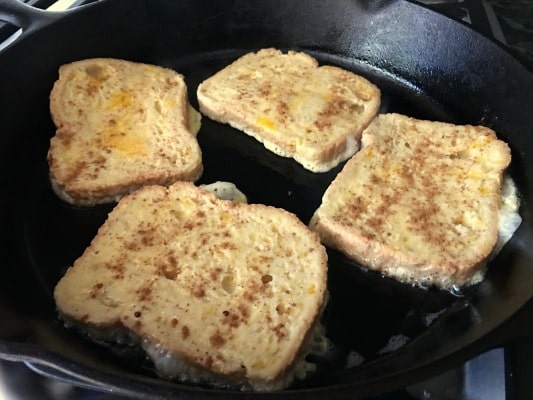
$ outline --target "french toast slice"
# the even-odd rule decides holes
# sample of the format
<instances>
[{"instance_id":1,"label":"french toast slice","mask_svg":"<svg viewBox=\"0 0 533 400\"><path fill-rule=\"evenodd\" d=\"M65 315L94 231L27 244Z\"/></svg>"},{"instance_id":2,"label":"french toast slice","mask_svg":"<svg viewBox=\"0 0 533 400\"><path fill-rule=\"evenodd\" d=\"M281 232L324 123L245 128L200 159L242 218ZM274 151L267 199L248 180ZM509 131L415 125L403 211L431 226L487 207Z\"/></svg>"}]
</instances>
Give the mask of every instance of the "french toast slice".
<instances>
[{"instance_id":1,"label":"french toast slice","mask_svg":"<svg viewBox=\"0 0 533 400\"><path fill-rule=\"evenodd\" d=\"M201 151L195 136L200 126L200 114L188 104L187 89L183 76L172 70L157 66L110 58L95 58L82 60L63 65L59 68L59 76L50 94L50 112L57 131L50 141L48 160L52 185L57 195L67 202L80 206L85 206L116 201L122 196L146 184L158 184L167 185L177 180L196 181L203 172Z\"/></svg>"},{"instance_id":2,"label":"french toast slice","mask_svg":"<svg viewBox=\"0 0 533 400\"><path fill-rule=\"evenodd\" d=\"M498 239L502 176L511 159L510 149L506 143L498 139L494 131L482 126L456 125L440 122L419 120L398 114L385 114L377 117L362 134L362 148L345 166L324 193L321 204L310 221L310 227L320 234L323 243L343 253L349 258L364 266L405 282L437 286L444 288L474 284L482 279L486 263Z\"/></svg>"},{"instance_id":3,"label":"french toast slice","mask_svg":"<svg viewBox=\"0 0 533 400\"><path fill-rule=\"evenodd\" d=\"M306 375L313 367L304 361L308 341L316 332L326 295L327 254L317 235L309 230L295 215L282 209L258 204L248 204L219 199L212 194L187 182L177 182L169 186L146 186L122 198L101 227L90 245L66 272L55 288L54 296L59 314L69 323L81 327L94 338L111 338L116 331L125 332L145 349L163 375L193 381L210 381L218 384L265 390L279 389L288 385L296 375Z\"/></svg>"},{"instance_id":4,"label":"french toast slice","mask_svg":"<svg viewBox=\"0 0 533 400\"><path fill-rule=\"evenodd\" d=\"M292 51L284 53L276 49L269 48L244 55L200 84L196 90L201 113L218 122L227 123L253 137L275 154L286 157L290 157L312 172L325 172L352 156L359 148L360 134L378 112L381 100L380 90L368 80L352 72L330 65L319 66L317 60L305 53Z\"/></svg>"}]
</instances>

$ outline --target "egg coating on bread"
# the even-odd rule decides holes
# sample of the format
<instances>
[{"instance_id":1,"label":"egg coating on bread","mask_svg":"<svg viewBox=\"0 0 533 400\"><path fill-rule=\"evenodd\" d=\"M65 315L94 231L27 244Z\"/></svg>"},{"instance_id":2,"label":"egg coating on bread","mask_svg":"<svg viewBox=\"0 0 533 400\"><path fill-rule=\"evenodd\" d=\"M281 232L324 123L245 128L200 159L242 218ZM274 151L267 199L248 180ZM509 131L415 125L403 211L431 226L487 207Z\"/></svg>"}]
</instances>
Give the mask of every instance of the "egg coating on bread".
<instances>
[{"instance_id":1,"label":"egg coating on bread","mask_svg":"<svg viewBox=\"0 0 533 400\"><path fill-rule=\"evenodd\" d=\"M325 301L327 262L327 255L316 234L312 232L294 215L284 210L264 205L237 203L220 199L190 183L178 182L169 187L147 186L123 198L111 213L90 245L55 287L55 300L62 317L94 332L104 332L121 327L152 347L156 346L185 361L191 366L236 384L248 384L255 388L277 388L283 377L301 358L300 350L316 324Z\"/></svg>"}]
</instances>

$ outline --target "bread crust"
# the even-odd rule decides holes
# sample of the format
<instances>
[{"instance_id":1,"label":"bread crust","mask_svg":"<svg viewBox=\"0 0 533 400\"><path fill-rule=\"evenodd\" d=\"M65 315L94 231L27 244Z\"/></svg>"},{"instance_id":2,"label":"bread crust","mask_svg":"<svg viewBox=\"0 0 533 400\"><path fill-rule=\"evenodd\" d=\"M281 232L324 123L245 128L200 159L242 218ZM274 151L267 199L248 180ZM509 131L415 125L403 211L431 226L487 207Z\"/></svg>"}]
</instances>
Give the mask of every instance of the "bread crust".
<instances>
[{"instance_id":1,"label":"bread crust","mask_svg":"<svg viewBox=\"0 0 533 400\"><path fill-rule=\"evenodd\" d=\"M87 206L114 201L146 184L158 184L167 185L178 180L196 181L203 172L201 151L195 137L199 124L199 113L190 110L187 98L187 89L183 76L170 69L130 61L106 58L95 58L73 62L60 67L59 76L50 93L50 112L57 131L51 139L48 157L52 187L59 197L68 202L80 206Z\"/></svg>"},{"instance_id":2,"label":"bread crust","mask_svg":"<svg viewBox=\"0 0 533 400\"><path fill-rule=\"evenodd\" d=\"M307 169L316 172L328 171L350 157L358 150L360 134L378 112L380 106L381 96L379 89L365 78L343 69L330 65L319 66L317 60L305 53L292 51L284 53L277 49L267 48L254 53L248 53L200 84L197 93L201 113L212 119L227 124L250 135L260 142L269 150L281 156L293 158Z\"/></svg>"},{"instance_id":3,"label":"bread crust","mask_svg":"<svg viewBox=\"0 0 533 400\"><path fill-rule=\"evenodd\" d=\"M320 234L323 243L342 252L349 258L364 266L405 282L426 285L434 284L442 288L474 284L482 279L486 262L498 239L498 215L500 207L502 176L511 159L509 147L505 142L498 140L494 131L482 126L456 125L439 122L418 120L398 114L379 115L363 133L363 147L345 166L325 192L321 204L310 221L310 227Z\"/></svg>"},{"instance_id":4,"label":"bread crust","mask_svg":"<svg viewBox=\"0 0 533 400\"><path fill-rule=\"evenodd\" d=\"M146 186L120 200L90 245L59 282L54 293L57 308L65 318L82 324L93 333L107 331L111 328L124 327L134 335L200 368L233 381L246 382L257 388L268 387L282 377L298 356L301 347L320 314L325 300L327 272L327 255L316 234L310 231L295 215L284 210L264 205L236 203L220 199L188 182L177 182L168 187Z\"/></svg>"}]
</instances>

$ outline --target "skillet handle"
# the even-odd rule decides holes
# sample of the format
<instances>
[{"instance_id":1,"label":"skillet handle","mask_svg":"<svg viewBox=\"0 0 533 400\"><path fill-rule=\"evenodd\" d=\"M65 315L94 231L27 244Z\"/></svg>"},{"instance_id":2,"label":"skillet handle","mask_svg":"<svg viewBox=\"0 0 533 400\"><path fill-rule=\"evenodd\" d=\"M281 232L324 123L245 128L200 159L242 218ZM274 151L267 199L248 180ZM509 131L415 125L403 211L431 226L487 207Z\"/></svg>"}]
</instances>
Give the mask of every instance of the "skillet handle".
<instances>
[{"instance_id":1,"label":"skillet handle","mask_svg":"<svg viewBox=\"0 0 533 400\"><path fill-rule=\"evenodd\" d=\"M37 29L55 21L64 14L60 12L53 12L45 11L29 5L18 0L0 0L0 21L1 21L15 25L20 28L25 32L28 32Z\"/></svg>"}]
</instances>

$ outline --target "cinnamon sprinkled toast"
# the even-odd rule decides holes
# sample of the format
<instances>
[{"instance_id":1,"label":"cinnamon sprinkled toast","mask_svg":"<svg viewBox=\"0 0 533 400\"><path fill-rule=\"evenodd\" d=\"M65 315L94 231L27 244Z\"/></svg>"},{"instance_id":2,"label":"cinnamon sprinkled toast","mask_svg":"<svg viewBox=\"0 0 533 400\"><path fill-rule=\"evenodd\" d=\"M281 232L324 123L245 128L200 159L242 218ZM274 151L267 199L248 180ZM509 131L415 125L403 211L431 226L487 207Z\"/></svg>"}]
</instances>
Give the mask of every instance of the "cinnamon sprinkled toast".
<instances>
[{"instance_id":1,"label":"cinnamon sprinkled toast","mask_svg":"<svg viewBox=\"0 0 533 400\"><path fill-rule=\"evenodd\" d=\"M188 105L186 86L182 76L170 69L122 60L105 58L83 60L60 66L58 79L55 83L50 95L50 111L57 130L50 142L48 157L51 179L54 190L63 200L76 205L85 206L116 201L122 196L146 184L169 184L178 180L196 181L203 171L201 152L195 136L200 126L200 115Z\"/></svg>"},{"instance_id":2,"label":"cinnamon sprinkled toast","mask_svg":"<svg viewBox=\"0 0 533 400\"><path fill-rule=\"evenodd\" d=\"M246 54L199 85L197 95L201 112L213 120L228 124L250 135L260 142L269 150L281 156L293 158L307 169L314 172L325 172L352 156L359 148L360 134L379 111L381 97L379 89L365 78L343 69L330 65L319 66L317 60L305 53L290 51L286 53L270 48Z\"/></svg>"},{"instance_id":3,"label":"cinnamon sprinkled toast","mask_svg":"<svg viewBox=\"0 0 533 400\"><path fill-rule=\"evenodd\" d=\"M510 149L506 143L497 139L495 132L483 126L461 126L439 122L418 120L397 114L379 115L362 134L362 149L350 160L325 192L320 206L311 219L310 227L320 234L323 243L342 252L349 258L371 269L376 270L402 281L446 288L477 283L482 279L486 262L497 242L502 179L503 172L511 160Z\"/></svg>"},{"instance_id":4,"label":"cinnamon sprinkled toast","mask_svg":"<svg viewBox=\"0 0 533 400\"><path fill-rule=\"evenodd\" d=\"M120 200L90 245L55 287L55 302L64 319L79 326L94 337L105 337L116 330L124 331L143 346L164 375L195 381L211 381L224 384L252 387L257 390L277 389L289 385L295 373L304 375L311 368L303 359L308 341L316 328L325 299L326 287L327 255L316 234L312 232L293 214L281 209L258 204L247 204L218 199L212 194L187 182L178 182L168 187L146 186Z\"/></svg>"}]
</instances>

